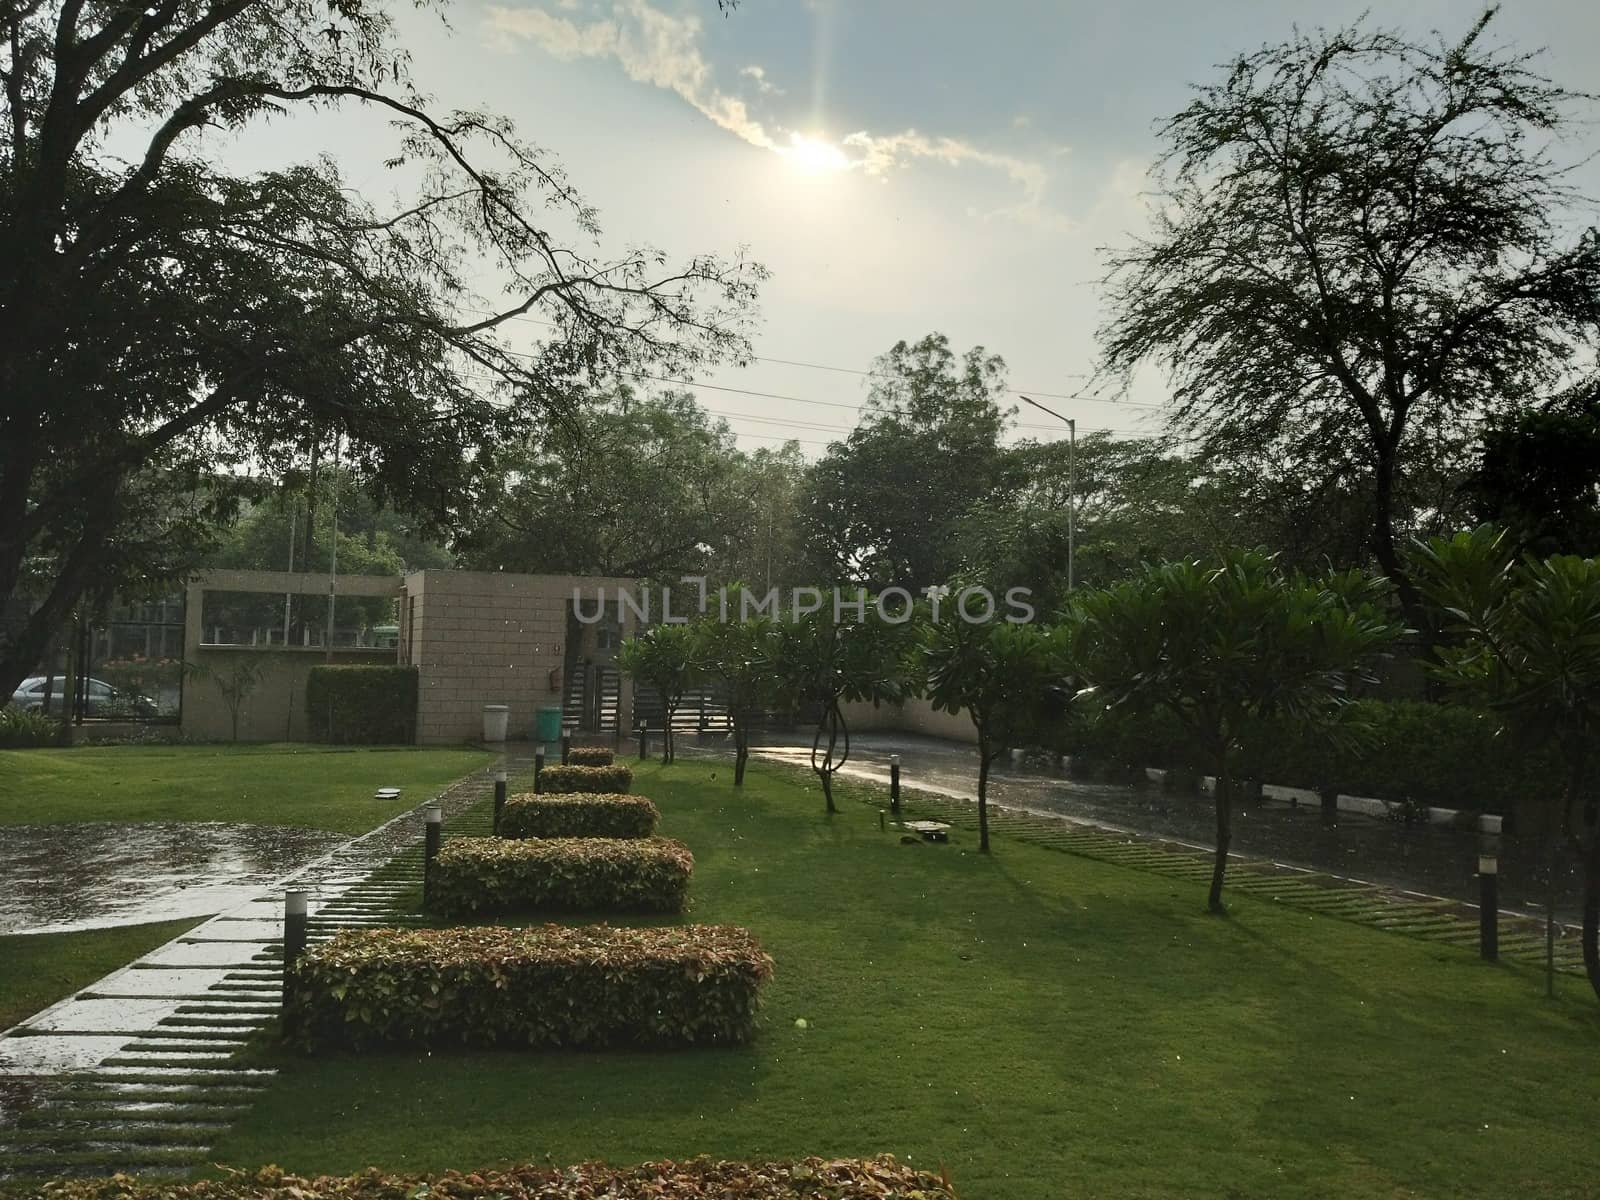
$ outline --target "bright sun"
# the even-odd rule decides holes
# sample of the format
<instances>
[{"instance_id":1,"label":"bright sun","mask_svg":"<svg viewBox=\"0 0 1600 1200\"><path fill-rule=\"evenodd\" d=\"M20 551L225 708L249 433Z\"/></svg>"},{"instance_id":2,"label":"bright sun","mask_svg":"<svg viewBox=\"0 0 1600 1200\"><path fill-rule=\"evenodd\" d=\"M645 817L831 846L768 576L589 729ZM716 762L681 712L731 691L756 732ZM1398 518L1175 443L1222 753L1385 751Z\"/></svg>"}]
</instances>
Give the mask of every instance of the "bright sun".
<instances>
[{"instance_id":1,"label":"bright sun","mask_svg":"<svg viewBox=\"0 0 1600 1200\"><path fill-rule=\"evenodd\" d=\"M845 169L850 166L850 160L839 147L823 139L792 133L790 146L780 152L804 172L816 174Z\"/></svg>"}]
</instances>

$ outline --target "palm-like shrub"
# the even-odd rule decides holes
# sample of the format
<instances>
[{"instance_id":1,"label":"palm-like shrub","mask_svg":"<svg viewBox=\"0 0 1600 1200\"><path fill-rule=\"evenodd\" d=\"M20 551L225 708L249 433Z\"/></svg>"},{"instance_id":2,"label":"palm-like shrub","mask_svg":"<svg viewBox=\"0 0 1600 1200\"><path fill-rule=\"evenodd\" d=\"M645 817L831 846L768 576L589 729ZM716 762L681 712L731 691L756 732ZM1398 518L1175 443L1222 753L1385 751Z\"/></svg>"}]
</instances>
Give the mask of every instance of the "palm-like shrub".
<instances>
[{"instance_id":1,"label":"palm-like shrub","mask_svg":"<svg viewBox=\"0 0 1600 1200\"><path fill-rule=\"evenodd\" d=\"M662 701L664 719L662 762L667 765L674 761L673 719L686 690L700 675L699 642L694 632L687 624L660 624L626 641L619 649L616 658L617 666L636 681L644 683L656 690Z\"/></svg>"},{"instance_id":2,"label":"palm-like shrub","mask_svg":"<svg viewBox=\"0 0 1600 1200\"><path fill-rule=\"evenodd\" d=\"M1600 560L1565 556L1517 561L1508 536L1488 526L1416 547L1411 558L1423 593L1446 613L1445 639L1435 650L1437 675L1448 684L1486 701L1526 738L1541 738L1556 746L1564 767L1564 785L1555 801L1552 823L1582 864L1582 944L1587 977L1600 997L1600 794L1594 778L1595 739L1600 727Z\"/></svg>"},{"instance_id":3,"label":"palm-like shrub","mask_svg":"<svg viewBox=\"0 0 1600 1200\"><path fill-rule=\"evenodd\" d=\"M1382 607L1384 584L1345 575L1321 581L1283 574L1265 552L1230 553L1219 564L1175 563L1147 567L1141 575L1106 590L1080 595L1073 608L1076 665L1102 704L1141 710L1165 708L1187 731L1215 776L1216 847L1208 906L1219 913L1230 840L1232 799L1243 736L1264 720L1330 724L1356 681L1370 677L1370 666L1402 631Z\"/></svg>"}]
</instances>

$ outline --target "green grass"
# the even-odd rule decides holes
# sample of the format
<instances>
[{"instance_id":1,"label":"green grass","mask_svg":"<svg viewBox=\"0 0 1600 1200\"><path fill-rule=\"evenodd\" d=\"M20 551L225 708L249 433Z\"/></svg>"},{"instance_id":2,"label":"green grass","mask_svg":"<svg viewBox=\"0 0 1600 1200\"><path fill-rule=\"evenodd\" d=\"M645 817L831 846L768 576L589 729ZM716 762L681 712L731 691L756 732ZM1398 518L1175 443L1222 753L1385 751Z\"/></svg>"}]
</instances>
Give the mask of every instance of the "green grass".
<instances>
[{"instance_id":1,"label":"green grass","mask_svg":"<svg viewBox=\"0 0 1600 1200\"><path fill-rule=\"evenodd\" d=\"M163 944L200 922L201 917L174 921L67 933L0 936L0 1029L8 1028Z\"/></svg>"},{"instance_id":2,"label":"green grass","mask_svg":"<svg viewBox=\"0 0 1600 1200\"><path fill-rule=\"evenodd\" d=\"M664 833L687 840L697 856L692 920L748 924L778 963L758 1040L743 1049L646 1053L405 1052L303 1058L271 1052L284 1072L211 1157L218 1162L318 1171L469 1168L529 1160L630 1162L703 1153L728 1157L893 1153L923 1166L945 1165L965 1200L1089 1197L1592 1196L1591 1162L1600 1101L1593 1082L1600 1009L1576 980L1548 1003L1535 973L1484 966L1471 954L1235 896L1231 919L1204 914L1204 887L1001 839L986 859L961 835L949 846L903 845L861 804L826 819L817 789L757 765L738 796L726 766L693 762L641 768L636 788L660 804Z\"/></svg>"},{"instance_id":3,"label":"green grass","mask_svg":"<svg viewBox=\"0 0 1600 1200\"><path fill-rule=\"evenodd\" d=\"M9 798L0 808L0 826L93 821L220 821L295 826L341 832L363 832L431 797L453 780L492 761L486 752L465 749L341 748L294 745L181 745L177 746L122 746L0 751L0 794ZM402 787L401 799L387 802L372 799L380 786Z\"/></svg>"}]
</instances>

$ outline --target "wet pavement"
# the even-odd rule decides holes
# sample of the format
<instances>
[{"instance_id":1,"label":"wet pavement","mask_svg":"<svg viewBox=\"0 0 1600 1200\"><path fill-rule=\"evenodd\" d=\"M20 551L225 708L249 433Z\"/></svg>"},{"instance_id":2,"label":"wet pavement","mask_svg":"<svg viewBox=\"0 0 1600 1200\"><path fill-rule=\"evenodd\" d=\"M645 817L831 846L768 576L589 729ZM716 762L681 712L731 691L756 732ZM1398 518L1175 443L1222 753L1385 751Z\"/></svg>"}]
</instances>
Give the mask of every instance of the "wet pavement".
<instances>
[{"instance_id":1,"label":"wet pavement","mask_svg":"<svg viewBox=\"0 0 1600 1200\"><path fill-rule=\"evenodd\" d=\"M205 823L85 823L0 827L0 934L60 932L203 916L228 909L250 898L268 884L345 841L347 835L295 828L209 822Z\"/></svg>"},{"instance_id":2,"label":"wet pavement","mask_svg":"<svg viewBox=\"0 0 1600 1200\"><path fill-rule=\"evenodd\" d=\"M1420 821L1410 823L1340 811L1334 824L1326 823L1319 804L1267 798L1259 804L1235 804L1232 851L1365 882L1472 903L1478 902L1478 836L1473 832ZM1209 796L1167 793L1155 781L1141 787L1072 781L1044 762L1018 768L1003 760L991 767L990 800L997 805L1039 813L1059 815L1115 829L1208 847L1213 845L1214 815ZM967 797L975 797L978 758L975 746L913 735L868 733L851 736L851 757L842 774L888 783L890 754L900 754L903 785ZM1501 909L1531 913L1544 911L1544 892L1537 841L1507 835L1500 840ZM810 732L791 735L769 734L753 739L752 752L758 756L809 766ZM1579 887L1575 870L1562 866L1557 918L1577 920ZM706 735L694 739L694 749L732 752L725 737Z\"/></svg>"}]
</instances>

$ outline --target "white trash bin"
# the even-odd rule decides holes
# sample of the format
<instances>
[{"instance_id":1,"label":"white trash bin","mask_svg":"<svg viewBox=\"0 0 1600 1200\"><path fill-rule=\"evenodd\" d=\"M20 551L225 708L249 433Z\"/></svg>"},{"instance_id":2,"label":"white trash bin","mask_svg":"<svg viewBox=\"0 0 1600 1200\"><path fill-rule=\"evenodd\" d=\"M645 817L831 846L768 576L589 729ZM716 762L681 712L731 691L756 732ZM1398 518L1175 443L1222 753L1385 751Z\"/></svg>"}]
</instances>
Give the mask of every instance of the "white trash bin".
<instances>
[{"instance_id":1,"label":"white trash bin","mask_svg":"<svg viewBox=\"0 0 1600 1200\"><path fill-rule=\"evenodd\" d=\"M509 706L498 704L486 704L483 708L483 740L487 743L502 743L506 740L509 726Z\"/></svg>"}]
</instances>

